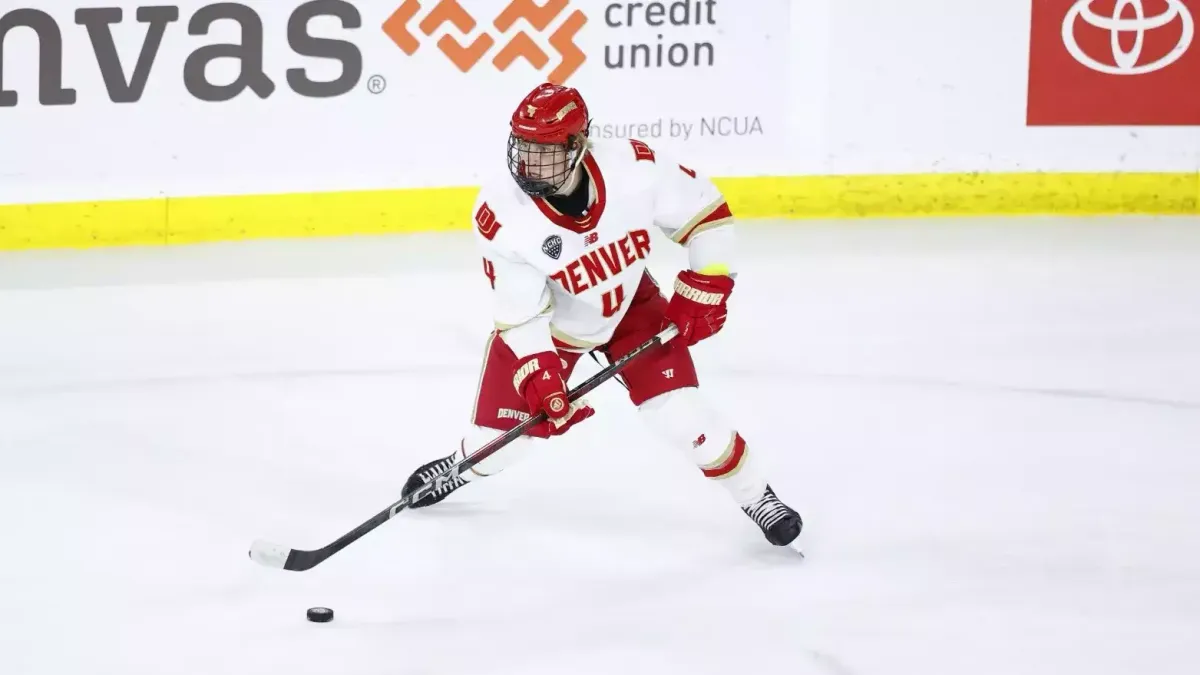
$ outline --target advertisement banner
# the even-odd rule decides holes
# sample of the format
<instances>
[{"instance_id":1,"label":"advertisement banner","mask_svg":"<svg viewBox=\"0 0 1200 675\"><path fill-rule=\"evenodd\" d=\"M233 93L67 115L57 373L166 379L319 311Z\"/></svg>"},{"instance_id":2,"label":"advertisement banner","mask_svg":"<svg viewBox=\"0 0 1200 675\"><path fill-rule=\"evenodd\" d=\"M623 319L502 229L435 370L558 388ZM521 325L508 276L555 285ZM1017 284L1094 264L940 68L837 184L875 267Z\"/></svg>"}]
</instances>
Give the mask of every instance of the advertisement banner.
<instances>
[{"instance_id":1,"label":"advertisement banner","mask_svg":"<svg viewBox=\"0 0 1200 675\"><path fill-rule=\"evenodd\" d=\"M759 0L750 4L723 0L678 0L663 2L615 2L552 0L535 3L528 0L441 0L430 2L406 0L386 19L383 30L425 78L437 78L439 93L475 103L486 90L487 114L506 119L520 93L541 78L579 88L590 106L593 138L639 138L665 150L684 153L711 173L735 175L778 171L784 169L789 89L786 82L790 0Z\"/></svg>"},{"instance_id":2,"label":"advertisement banner","mask_svg":"<svg viewBox=\"0 0 1200 675\"><path fill-rule=\"evenodd\" d=\"M240 2L181 0L147 7L131 0L28 2L0 11L0 125L5 131L6 178L0 198L31 200L290 192L477 184L483 174L503 171L509 117L522 96L546 79L579 87L590 106L595 138L641 138L664 152L676 152L713 175L753 175L787 170L789 0L624 2L589 0L244 0Z\"/></svg>"},{"instance_id":3,"label":"advertisement banner","mask_svg":"<svg viewBox=\"0 0 1200 675\"><path fill-rule=\"evenodd\" d=\"M639 137L657 150L717 177L1024 171L1196 171L1200 124L1200 0L1036 0L1032 2L950 3L940 0L665 0L639 3L601 0L98 0L8 0L0 5L0 203L327 192L478 185L485 175L504 174L508 120L520 97L545 79L580 87L589 105L596 139ZM1135 135L1116 125L1144 125Z\"/></svg>"},{"instance_id":4,"label":"advertisement banner","mask_svg":"<svg viewBox=\"0 0 1200 675\"><path fill-rule=\"evenodd\" d=\"M1200 17L1200 0L1034 0L1032 10L1027 118L1028 126L1074 125L1079 126L1136 125L1152 126L1200 125L1200 46L1196 38L1196 19Z\"/></svg>"}]
</instances>

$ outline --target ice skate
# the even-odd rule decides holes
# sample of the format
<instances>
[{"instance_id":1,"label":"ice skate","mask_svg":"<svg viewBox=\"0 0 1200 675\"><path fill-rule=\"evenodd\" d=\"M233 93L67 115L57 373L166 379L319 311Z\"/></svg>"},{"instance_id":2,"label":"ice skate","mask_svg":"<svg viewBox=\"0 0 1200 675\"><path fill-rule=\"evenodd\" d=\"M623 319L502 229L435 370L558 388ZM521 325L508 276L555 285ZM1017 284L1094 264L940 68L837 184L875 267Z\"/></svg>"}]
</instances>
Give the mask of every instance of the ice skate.
<instances>
[{"instance_id":1,"label":"ice skate","mask_svg":"<svg viewBox=\"0 0 1200 675\"><path fill-rule=\"evenodd\" d=\"M798 513L778 499L769 484L758 501L742 507L743 511L758 525L769 542L777 546L789 546L797 550L797 539L803 527L803 521Z\"/></svg>"},{"instance_id":2,"label":"ice skate","mask_svg":"<svg viewBox=\"0 0 1200 675\"><path fill-rule=\"evenodd\" d=\"M419 467L412 473L403 487L402 496L407 496L425 484L432 480L459 460L458 453L453 453L445 457L431 461ZM455 474L441 479L435 489L409 506L414 509L424 508L440 502L453 492L468 482L460 476Z\"/></svg>"}]
</instances>

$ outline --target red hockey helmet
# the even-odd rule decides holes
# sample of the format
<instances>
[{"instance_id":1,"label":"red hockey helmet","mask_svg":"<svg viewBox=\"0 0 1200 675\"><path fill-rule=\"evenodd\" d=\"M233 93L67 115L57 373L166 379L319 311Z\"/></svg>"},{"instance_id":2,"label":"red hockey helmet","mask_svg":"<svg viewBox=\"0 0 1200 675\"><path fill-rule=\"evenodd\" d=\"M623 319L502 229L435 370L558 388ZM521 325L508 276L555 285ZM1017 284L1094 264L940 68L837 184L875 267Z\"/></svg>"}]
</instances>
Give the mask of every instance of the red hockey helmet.
<instances>
[{"instance_id":1,"label":"red hockey helmet","mask_svg":"<svg viewBox=\"0 0 1200 675\"><path fill-rule=\"evenodd\" d=\"M542 197L552 194L566 184L583 155L590 121L586 104L577 89L545 82L532 90L521 102L511 117L508 147L508 164L511 174L523 191L530 195Z\"/></svg>"}]
</instances>

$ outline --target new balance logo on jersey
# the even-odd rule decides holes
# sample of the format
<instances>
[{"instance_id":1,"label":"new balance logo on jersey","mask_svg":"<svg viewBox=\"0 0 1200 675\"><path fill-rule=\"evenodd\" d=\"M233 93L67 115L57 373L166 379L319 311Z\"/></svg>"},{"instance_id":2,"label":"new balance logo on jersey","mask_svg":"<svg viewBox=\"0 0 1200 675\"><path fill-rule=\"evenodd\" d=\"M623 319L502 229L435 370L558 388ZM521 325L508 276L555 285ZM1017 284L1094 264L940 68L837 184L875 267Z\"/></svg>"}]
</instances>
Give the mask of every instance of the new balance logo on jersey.
<instances>
[{"instance_id":1,"label":"new balance logo on jersey","mask_svg":"<svg viewBox=\"0 0 1200 675\"><path fill-rule=\"evenodd\" d=\"M644 259L650 252L650 234L645 230L640 229L631 232L619 240L588 252L551 276L556 281L566 290L573 295L577 295L606 280L611 276L616 276L639 260Z\"/></svg>"},{"instance_id":2,"label":"new balance logo on jersey","mask_svg":"<svg viewBox=\"0 0 1200 675\"><path fill-rule=\"evenodd\" d=\"M585 246L590 246L594 244L598 241L598 233L592 232L587 234L584 238L584 242Z\"/></svg>"}]
</instances>

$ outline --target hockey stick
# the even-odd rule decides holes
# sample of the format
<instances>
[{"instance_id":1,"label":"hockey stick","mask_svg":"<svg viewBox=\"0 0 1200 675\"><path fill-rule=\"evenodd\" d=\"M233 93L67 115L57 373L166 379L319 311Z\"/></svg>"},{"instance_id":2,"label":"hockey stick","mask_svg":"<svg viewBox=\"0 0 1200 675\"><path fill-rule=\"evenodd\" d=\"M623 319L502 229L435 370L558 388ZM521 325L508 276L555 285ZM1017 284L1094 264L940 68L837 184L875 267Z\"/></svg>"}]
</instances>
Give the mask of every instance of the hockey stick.
<instances>
[{"instance_id":1,"label":"hockey stick","mask_svg":"<svg viewBox=\"0 0 1200 675\"><path fill-rule=\"evenodd\" d=\"M524 434L532 427L547 420L548 416L544 411L518 425L445 470L431 480L328 545L314 550L292 549L260 539L253 542L249 554L250 559L263 565L293 571L304 571L316 566L406 509L412 503L473 467ZM652 348L667 343L679 333L675 325L669 325L663 331L597 373L568 394L569 401L573 402L584 396L615 375L633 359Z\"/></svg>"}]
</instances>

